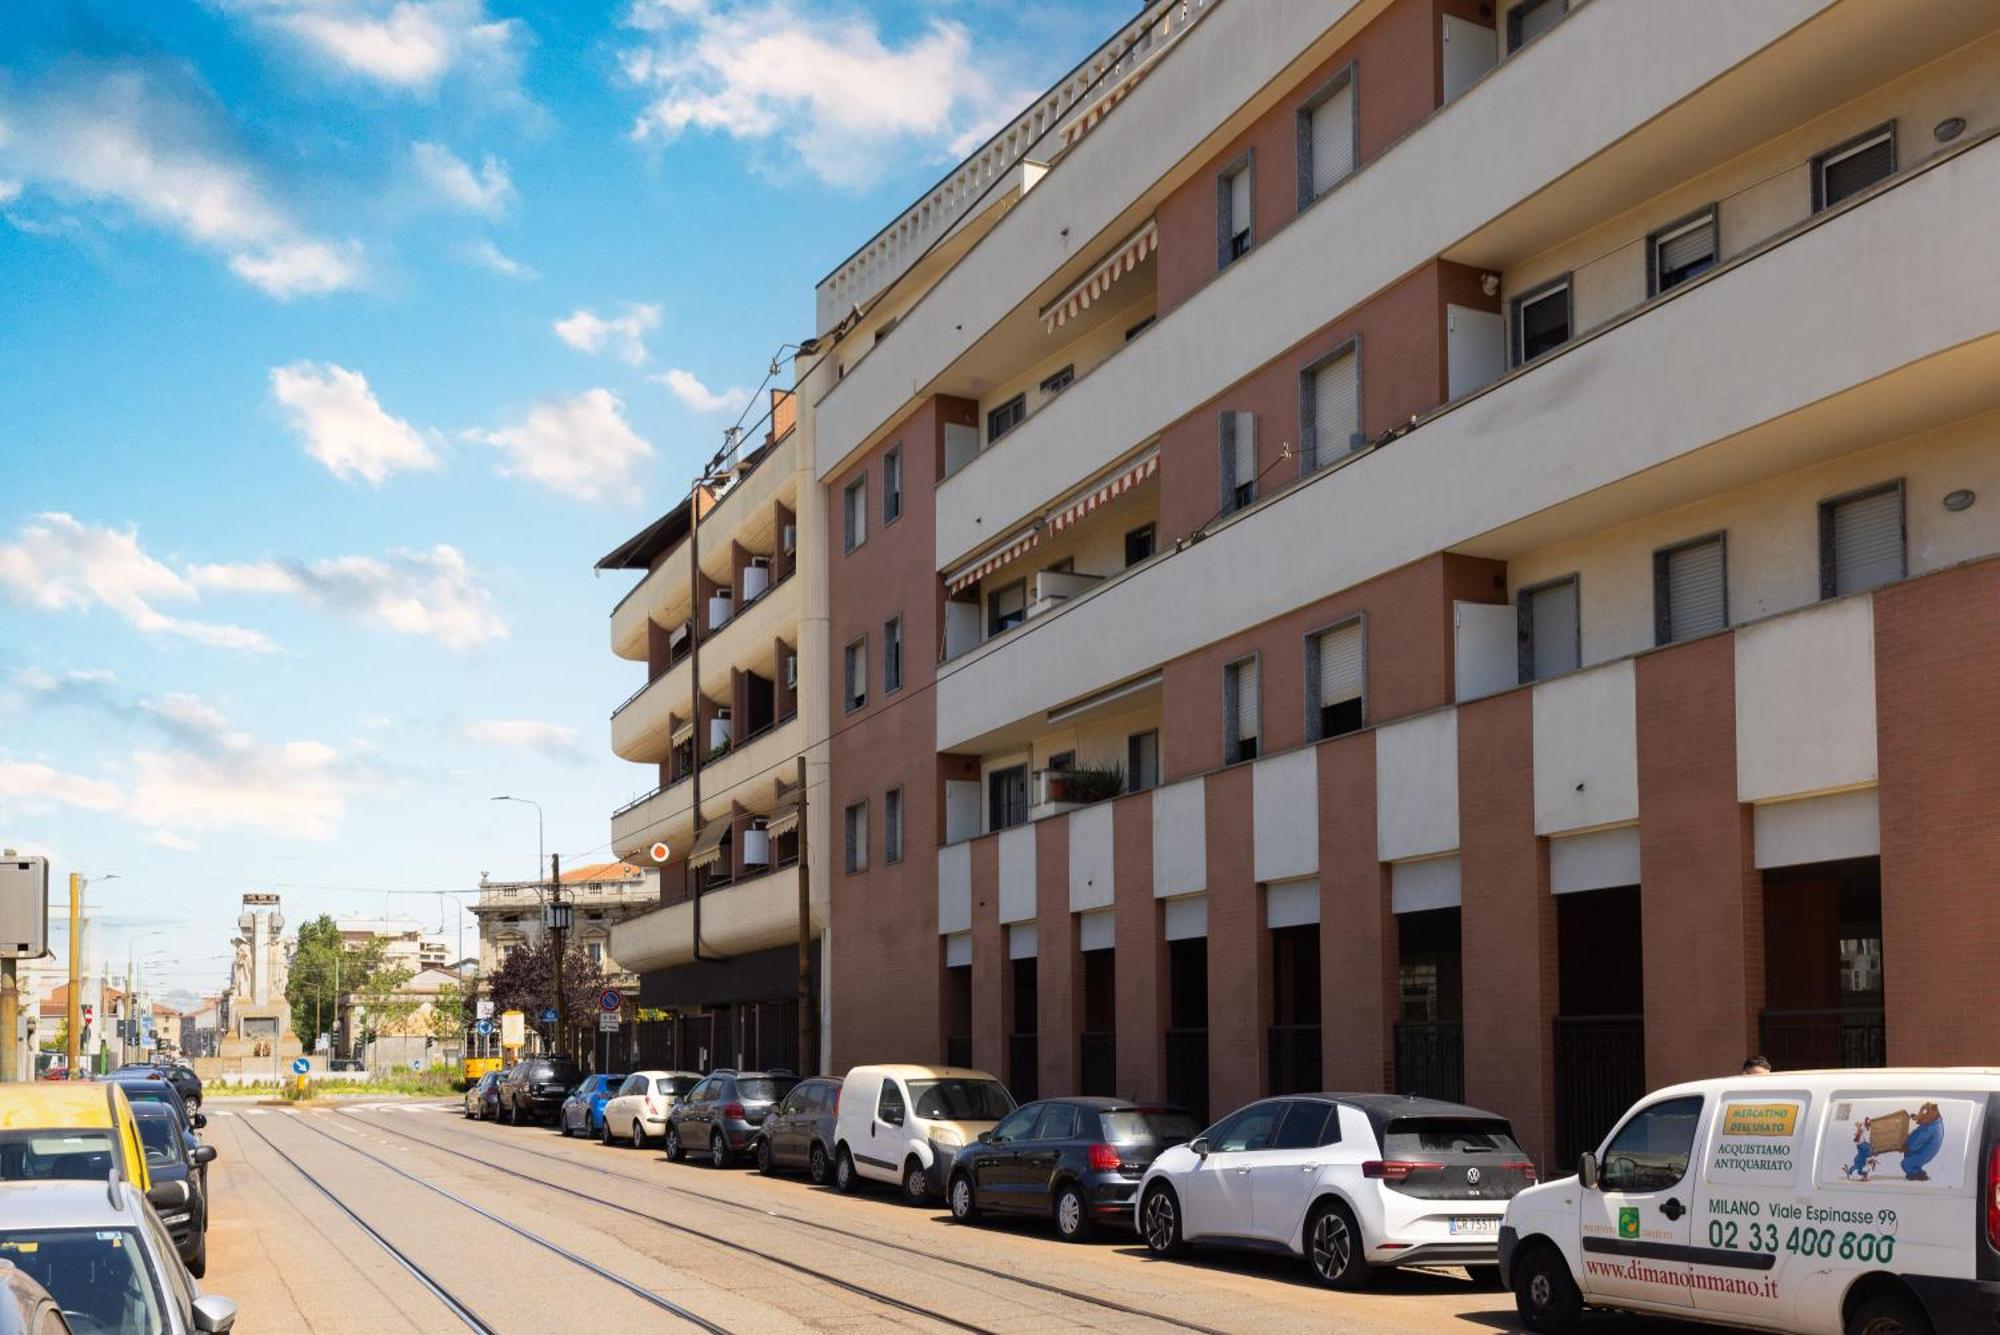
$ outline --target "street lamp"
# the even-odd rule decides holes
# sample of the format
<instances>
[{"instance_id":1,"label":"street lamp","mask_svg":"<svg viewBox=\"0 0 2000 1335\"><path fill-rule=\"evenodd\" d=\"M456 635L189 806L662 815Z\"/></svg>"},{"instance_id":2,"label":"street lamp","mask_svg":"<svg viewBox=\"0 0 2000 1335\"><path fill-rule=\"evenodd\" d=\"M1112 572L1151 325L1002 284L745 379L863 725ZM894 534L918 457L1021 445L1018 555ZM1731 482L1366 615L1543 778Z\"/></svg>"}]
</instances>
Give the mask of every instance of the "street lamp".
<instances>
[{"instance_id":1,"label":"street lamp","mask_svg":"<svg viewBox=\"0 0 2000 1335\"><path fill-rule=\"evenodd\" d=\"M521 803L534 807L537 813L538 845L537 880L544 874L543 870L546 866L543 814L541 804L531 799L507 795L496 795L489 800L497 802L503 801Z\"/></svg>"},{"instance_id":2,"label":"street lamp","mask_svg":"<svg viewBox=\"0 0 2000 1335\"><path fill-rule=\"evenodd\" d=\"M82 1034L81 1003L82 968L82 900L89 879L81 872L72 872L70 889L65 1058L67 1074L73 1077L80 1070ZM122 878L118 873L107 873L97 878L101 883Z\"/></svg>"},{"instance_id":3,"label":"street lamp","mask_svg":"<svg viewBox=\"0 0 2000 1335\"><path fill-rule=\"evenodd\" d=\"M572 907L562 900L560 876L556 867L546 861L543 816L541 805L533 799L498 794L489 800L517 802L533 806L537 813L538 835L538 878L548 869L548 892L543 896L545 925L552 939L554 1006L556 1013L555 1048L559 1056L563 1050L567 1019L563 982L563 960L566 934L571 924Z\"/></svg>"}]
</instances>

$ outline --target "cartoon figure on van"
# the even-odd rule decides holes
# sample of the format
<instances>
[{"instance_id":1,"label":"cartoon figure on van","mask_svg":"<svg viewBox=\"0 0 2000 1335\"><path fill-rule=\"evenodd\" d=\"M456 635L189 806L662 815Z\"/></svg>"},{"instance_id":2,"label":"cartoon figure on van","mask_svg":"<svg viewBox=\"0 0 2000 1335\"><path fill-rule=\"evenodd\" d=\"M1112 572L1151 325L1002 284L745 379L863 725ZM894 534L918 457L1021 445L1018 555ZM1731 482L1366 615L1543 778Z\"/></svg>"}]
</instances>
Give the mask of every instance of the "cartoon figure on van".
<instances>
[{"instance_id":1,"label":"cartoon figure on van","mask_svg":"<svg viewBox=\"0 0 2000 1335\"><path fill-rule=\"evenodd\" d=\"M1942 1146L1945 1128L1941 1111L1936 1102L1926 1102L1913 1114L1903 1111L1862 1119L1855 1124L1855 1157L1844 1172L1849 1179L1861 1182L1869 1181L1883 1153L1900 1153L1904 1180L1922 1182L1930 1180L1925 1167L1935 1158Z\"/></svg>"}]
</instances>

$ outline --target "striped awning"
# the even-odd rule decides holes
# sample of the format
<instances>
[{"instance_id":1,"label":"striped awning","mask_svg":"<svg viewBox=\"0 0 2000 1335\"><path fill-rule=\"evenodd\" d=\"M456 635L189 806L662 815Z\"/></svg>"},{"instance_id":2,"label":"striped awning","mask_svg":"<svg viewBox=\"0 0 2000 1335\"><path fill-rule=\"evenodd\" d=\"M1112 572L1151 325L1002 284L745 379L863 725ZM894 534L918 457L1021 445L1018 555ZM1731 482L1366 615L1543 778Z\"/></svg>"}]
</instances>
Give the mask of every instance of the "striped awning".
<instances>
[{"instance_id":1,"label":"striped awning","mask_svg":"<svg viewBox=\"0 0 2000 1335\"><path fill-rule=\"evenodd\" d=\"M1155 474L1159 464L1159 449L1155 446L1113 478L1056 511L1049 519L1048 525L1051 530L1059 531L1081 520L1097 508L1128 492Z\"/></svg>"},{"instance_id":2,"label":"striped awning","mask_svg":"<svg viewBox=\"0 0 2000 1335\"><path fill-rule=\"evenodd\" d=\"M701 829L687 862L691 870L700 870L718 862L721 857L721 845L731 828L731 821L725 819L712 822Z\"/></svg>"},{"instance_id":3,"label":"striped awning","mask_svg":"<svg viewBox=\"0 0 2000 1335\"><path fill-rule=\"evenodd\" d=\"M1150 70L1151 66L1147 63L1139 66L1118 83L1104 93L1081 114L1072 119L1063 129L1065 151L1072 147L1099 123L1134 89Z\"/></svg>"},{"instance_id":4,"label":"striped awning","mask_svg":"<svg viewBox=\"0 0 2000 1335\"><path fill-rule=\"evenodd\" d=\"M1149 219L1145 224L1042 313L1045 329L1050 334L1094 303L1121 277L1137 268L1157 248L1158 238L1157 220Z\"/></svg>"},{"instance_id":5,"label":"striped awning","mask_svg":"<svg viewBox=\"0 0 2000 1335\"><path fill-rule=\"evenodd\" d=\"M801 803L794 792L780 800L765 821L765 827L772 838L778 838L797 829L801 815Z\"/></svg>"},{"instance_id":6,"label":"striped awning","mask_svg":"<svg viewBox=\"0 0 2000 1335\"><path fill-rule=\"evenodd\" d=\"M1039 544L1042 529L1038 526L1020 534L986 557L954 574L947 581L948 593L954 595L977 583L991 572L1019 557Z\"/></svg>"},{"instance_id":7,"label":"striped awning","mask_svg":"<svg viewBox=\"0 0 2000 1335\"><path fill-rule=\"evenodd\" d=\"M692 740L695 725L690 721L684 721L672 731L670 744L677 747Z\"/></svg>"}]
</instances>

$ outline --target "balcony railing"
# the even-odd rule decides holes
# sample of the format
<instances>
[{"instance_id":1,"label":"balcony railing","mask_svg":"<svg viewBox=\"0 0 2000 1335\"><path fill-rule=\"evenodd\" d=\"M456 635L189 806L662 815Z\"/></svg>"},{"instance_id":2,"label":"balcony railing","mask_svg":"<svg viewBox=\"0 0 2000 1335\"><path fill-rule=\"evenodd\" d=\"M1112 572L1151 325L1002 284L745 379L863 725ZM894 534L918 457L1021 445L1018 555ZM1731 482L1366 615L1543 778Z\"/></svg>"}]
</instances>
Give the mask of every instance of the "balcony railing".
<instances>
[{"instance_id":1,"label":"balcony railing","mask_svg":"<svg viewBox=\"0 0 2000 1335\"><path fill-rule=\"evenodd\" d=\"M1395 1025L1394 1044L1395 1092L1461 1103L1464 1097L1464 1047L1463 1024L1458 1021L1405 1022Z\"/></svg>"},{"instance_id":2,"label":"balcony railing","mask_svg":"<svg viewBox=\"0 0 2000 1335\"><path fill-rule=\"evenodd\" d=\"M1595 1149L1623 1113L1646 1092L1643 1015L1610 1016L1556 1016L1553 1022L1557 1169L1574 1164L1581 1152Z\"/></svg>"},{"instance_id":3,"label":"balcony railing","mask_svg":"<svg viewBox=\"0 0 2000 1335\"><path fill-rule=\"evenodd\" d=\"M1205 1028L1168 1029L1165 1033L1165 1091L1168 1102L1186 1109L1199 1121L1206 1123L1208 1116L1209 1053L1209 1031Z\"/></svg>"},{"instance_id":4,"label":"balcony railing","mask_svg":"<svg viewBox=\"0 0 2000 1335\"><path fill-rule=\"evenodd\" d=\"M1113 1096L1116 1088L1116 1036L1114 1031L1084 1031L1079 1036L1080 1072L1080 1091L1087 1096Z\"/></svg>"},{"instance_id":5,"label":"balcony railing","mask_svg":"<svg viewBox=\"0 0 2000 1335\"><path fill-rule=\"evenodd\" d=\"M1830 1009L1766 1009L1760 1017L1761 1048L1776 1070L1886 1067L1885 1014L1880 1006Z\"/></svg>"},{"instance_id":6,"label":"balcony railing","mask_svg":"<svg viewBox=\"0 0 2000 1335\"><path fill-rule=\"evenodd\" d=\"M1322 1059L1321 1026L1314 1024L1271 1026L1268 1032L1268 1070L1269 1092L1274 1095L1318 1091L1322 1084Z\"/></svg>"}]
</instances>

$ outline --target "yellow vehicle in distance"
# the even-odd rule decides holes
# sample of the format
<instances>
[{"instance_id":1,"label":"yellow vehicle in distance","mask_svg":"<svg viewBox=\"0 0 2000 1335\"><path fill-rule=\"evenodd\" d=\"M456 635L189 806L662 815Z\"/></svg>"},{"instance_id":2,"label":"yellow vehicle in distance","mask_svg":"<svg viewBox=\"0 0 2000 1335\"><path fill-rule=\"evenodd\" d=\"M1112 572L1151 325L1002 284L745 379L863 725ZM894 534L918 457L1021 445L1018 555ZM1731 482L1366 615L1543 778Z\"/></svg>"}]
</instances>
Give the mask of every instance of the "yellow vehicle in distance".
<instances>
[{"instance_id":1,"label":"yellow vehicle in distance","mask_svg":"<svg viewBox=\"0 0 2000 1335\"><path fill-rule=\"evenodd\" d=\"M105 1180L113 1170L143 1194L152 1188L142 1141L130 1105L121 1087L111 1082L79 1081L75 1082L0 1085L0 1181Z\"/></svg>"}]
</instances>

